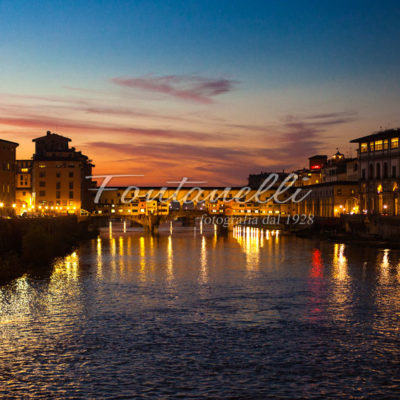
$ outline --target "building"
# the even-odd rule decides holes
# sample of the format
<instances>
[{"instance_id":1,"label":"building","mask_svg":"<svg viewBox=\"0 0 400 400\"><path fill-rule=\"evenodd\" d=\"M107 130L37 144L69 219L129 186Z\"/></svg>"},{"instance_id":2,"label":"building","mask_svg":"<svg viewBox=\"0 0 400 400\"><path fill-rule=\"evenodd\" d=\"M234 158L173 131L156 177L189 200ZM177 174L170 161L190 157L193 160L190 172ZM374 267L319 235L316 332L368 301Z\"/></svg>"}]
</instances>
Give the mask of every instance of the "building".
<instances>
[{"instance_id":1,"label":"building","mask_svg":"<svg viewBox=\"0 0 400 400\"><path fill-rule=\"evenodd\" d=\"M310 195L308 196L302 201L298 203L298 214L313 215L319 217L338 217L342 214L357 214L359 211L358 186L358 182L348 181L336 181L332 182L325 182L313 185L308 185L306 190L311 190Z\"/></svg>"},{"instance_id":2,"label":"building","mask_svg":"<svg viewBox=\"0 0 400 400\"><path fill-rule=\"evenodd\" d=\"M298 179L295 186L305 186L318 184L322 182L322 171L325 166L327 162L327 155L316 155L309 158L309 167L294 171L298 175Z\"/></svg>"},{"instance_id":3,"label":"building","mask_svg":"<svg viewBox=\"0 0 400 400\"><path fill-rule=\"evenodd\" d=\"M358 144L358 153L360 188L360 204L361 210L365 213L395 215L399 215L399 200L400 150L399 146L400 128L377 132L351 141Z\"/></svg>"},{"instance_id":4,"label":"building","mask_svg":"<svg viewBox=\"0 0 400 400\"><path fill-rule=\"evenodd\" d=\"M15 176L16 180L15 184L16 188L16 211L17 215L22 215L27 214L34 211L34 207L32 195L32 170L33 160L16 160L16 174Z\"/></svg>"},{"instance_id":5,"label":"building","mask_svg":"<svg viewBox=\"0 0 400 400\"><path fill-rule=\"evenodd\" d=\"M322 170L321 174L322 182L352 181L355 183L358 181L358 162L357 158L347 158L341 153L338 150L333 156L328 159L325 165Z\"/></svg>"},{"instance_id":6,"label":"building","mask_svg":"<svg viewBox=\"0 0 400 400\"><path fill-rule=\"evenodd\" d=\"M91 160L73 147L69 147L70 139L49 131L45 136L34 139L35 147L35 152L33 156L32 171L32 199L37 211L54 214L61 213L78 213L81 209L90 211L92 207L92 198L93 194L90 190L93 186L92 180L85 177L92 175L92 164Z\"/></svg>"},{"instance_id":7,"label":"building","mask_svg":"<svg viewBox=\"0 0 400 400\"><path fill-rule=\"evenodd\" d=\"M14 213L13 209L15 206L15 171L16 149L19 145L16 143L0 139L0 216L11 215Z\"/></svg>"},{"instance_id":8,"label":"building","mask_svg":"<svg viewBox=\"0 0 400 400\"><path fill-rule=\"evenodd\" d=\"M304 173L309 175L309 180L302 179L298 182L303 184L310 193L302 202L298 203L298 214L309 214L320 217L338 217L342 214L349 213L359 213L358 184L358 159L348 158L338 151L329 158L326 156L315 156L310 158L310 169Z\"/></svg>"}]
</instances>

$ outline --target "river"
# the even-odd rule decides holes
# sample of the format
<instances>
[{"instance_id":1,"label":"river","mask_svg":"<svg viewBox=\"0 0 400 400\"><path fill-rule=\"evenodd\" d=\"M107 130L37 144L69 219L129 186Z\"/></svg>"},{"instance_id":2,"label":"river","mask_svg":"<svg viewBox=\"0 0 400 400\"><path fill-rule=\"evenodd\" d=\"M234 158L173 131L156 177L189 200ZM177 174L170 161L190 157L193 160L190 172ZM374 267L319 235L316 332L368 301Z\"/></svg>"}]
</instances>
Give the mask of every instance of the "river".
<instances>
[{"instance_id":1,"label":"river","mask_svg":"<svg viewBox=\"0 0 400 400\"><path fill-rule=\"evenodd\" d=\"M0 287L0 388L3 398L59 398L88 399L175 398L318 399L341 398L400 399L400 253L394 250L376 249L292 237L255 229L238 230L225 236L219 236L213 231L201 232L183 228L153 236L137 232L102 234L99 238L83 244L73 253L57 261L49 273L38 276L26 276Z\"/></svg>"}]
</instances>

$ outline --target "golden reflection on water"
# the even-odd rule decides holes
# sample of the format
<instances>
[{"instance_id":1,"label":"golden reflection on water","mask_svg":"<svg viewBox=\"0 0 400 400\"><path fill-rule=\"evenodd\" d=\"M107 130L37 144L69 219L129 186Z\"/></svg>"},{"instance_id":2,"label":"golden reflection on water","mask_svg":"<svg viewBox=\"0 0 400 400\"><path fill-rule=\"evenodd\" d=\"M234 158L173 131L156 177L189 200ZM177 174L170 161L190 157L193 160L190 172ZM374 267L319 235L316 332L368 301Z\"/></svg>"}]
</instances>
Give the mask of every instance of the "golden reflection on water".
<instances>
[{"instance_id":1,"label":"golden reflection on water","mask_svg":"<svg viewBox=\"0 0 400 400\"><path fill-rule=\"evenodd\" d=\"M167 255L167 280L168 282L172 282L174 278L174 265L173 267L174 261L173 251L172 240L172 236L170 235L168 236Z\"/></svg>"},{"instance_id":2,"label":"golden reflection on water","mask_svg":"<svg viewBox=\"0 0 400 400\"><path fill-rule=\"evenodd\" d=\"M336 243L333 250L332 271L333 282L334 282L331 300L331 310L335 319L339 321L345 320L351 311L352 301L352 294L350 278L348 272L348 261L345 253L346 245Z\"/></svg>"},{"instance_id":3,"label":"golden reflection on water","mask_svg":"<svg viewBox=\"0 0 400 400\"><path fill-rule=\"evenodd\" d=\"M97 269L97 273L98 279L103 279L103 266L102 247L102 240L99 236L97 239L96 253Z\"/></svg>"},{"instance_id":4,"label":"golden reflection on water","mask_svg":"<svg viewBox=\"0 0 400 400\"><path fill-rule=\"evenodd\" d=\"M145 282L146 280L146 257L145 240L144 236L140 236L139 241L139 253L140 257L139 264L139 277L140 281Z\"/></svg>"},{"instance_id":5,"label":"golden reflection on water","mask_svg":"<svg viewBox=\"0 0 400 400\"><path fill-rule=\"evenodd\" d=\"M385 249L381 255L381 260L378 259L379 270L380 272L379 276L379 280L380 284L388 284L390 279L390 275L389 274L390 270L390 266L389 257L390 251L389 249Z\"/></svg>"},{"instance_id":6,"label":"golden reflection on water","mask_svg":"<svg viewBox=\"0 0 400 400\"><path fill-rule=\"evenodd\" d=\"M78 255L76 251L63 258L59 260L55 263L52 276L53 279L54 275L62 276L68 280L78 281L79 275L78 271L79 265L79 259Z\"/></svg>"},{"instance_id":7,"label":"golden reflection on water","mask_svg":"<svg viewBox=\"0 0 400 400\"><path fill-rule=\"evenodd\" d=\"M117 273L116 271L117 267L117 262L116 253L117 255L116 246L116 241L115 237L111 237L109 243L110 241L110 249L111 257L110 261L111 271L113 274L115 278Z\"/></svg>"},{"instance_id":8,"label":"golden reflection on water","mask_svg":"<svg viewBox=\"0 0 400 400\"><path fill-rule=\"evenodd\" d=\"M236 240L242 249L245 254L246 258L246 265L247 269L252 270L259 268L260 262L260 249L264 247L265 241L268 241L272 247L272 241L269 240L274 237L274 244L278 243L279 237L279 230L265 230L258 228L244 227L238 226L233 229L233 236Z\"/></svg>"},{"instance_id":9,"label":"golden reflection on water","mask_svg":"<svg viewBox=\"0 0 400 400\"><path fill-rule=\"evenodd\" d=\"M207 262L208 264L207 255L207 246L206 237L202 235L201 241L200 262L200 263L199 284L206 284L208 280L208 267Z\"/></svg>"},{"instance_id":10,"label":"golden reflection on water","mask_svg":"<svg viewBox=\"0 0 400 400\"><path fill-rule=\"evenodd\" d=\"M345 248L345 244L337 244L337 242L334 246L333 265L333 276L336 281L341 281L339 282L347 281L349 277L348 274L348 270L347 259L345 255L344 254Z\"/></svg>"}]
</instances>

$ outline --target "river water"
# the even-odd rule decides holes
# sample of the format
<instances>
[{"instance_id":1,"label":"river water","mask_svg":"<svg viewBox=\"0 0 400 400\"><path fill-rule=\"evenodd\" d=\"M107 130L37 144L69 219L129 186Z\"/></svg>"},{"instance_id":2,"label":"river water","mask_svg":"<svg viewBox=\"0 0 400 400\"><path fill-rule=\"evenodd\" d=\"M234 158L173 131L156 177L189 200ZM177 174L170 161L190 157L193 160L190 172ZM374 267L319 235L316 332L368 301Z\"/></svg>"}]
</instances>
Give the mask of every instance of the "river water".
<instances>
[{"instance_id":1,"label":"river water","mask_svg":"<svg viewBox=\"0 0 400 400\"><path fill-rule=\"evenodd\" d=\"M400 252L391 250L377 249L284 236L271 232L249 229L224 236L188 228L151 237L138 232L102 234L100 238L84 244L72 254L56 262L52 271L45 275L20 278L0 288L0 391L3 398L48 398L99 399L164 398L325 399L336 398L400 399Z\"/></svg>"}]
</instances>

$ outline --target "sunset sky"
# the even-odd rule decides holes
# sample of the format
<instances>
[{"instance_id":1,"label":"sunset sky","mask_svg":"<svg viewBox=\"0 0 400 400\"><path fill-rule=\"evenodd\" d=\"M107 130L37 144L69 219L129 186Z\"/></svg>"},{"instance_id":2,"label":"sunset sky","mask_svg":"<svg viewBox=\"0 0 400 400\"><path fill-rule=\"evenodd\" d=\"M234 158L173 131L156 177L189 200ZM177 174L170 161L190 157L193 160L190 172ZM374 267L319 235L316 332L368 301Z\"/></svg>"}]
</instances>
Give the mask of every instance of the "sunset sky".
<instances>
[{"instance_id":1,"label":"sunset sky","mask_svg":"<svg viewBox=\"0 0 400 400\"><path fill-rule=\"evenodd\" d=\"M18 158L30 158L34 150L32 139L50 130L71 138L75 147L91 157L96 165L95 174L145 174L132 184L161 184L186 177L220 185L245 183L248 173L304 167L308 157L317 153L332 154L338 146L346 155L355 148L348 141L380 129L400 126L400 9L398 1L176 1L37 1L0 0L0 138L19 142Z\"/></svg>"}]
</instances>

